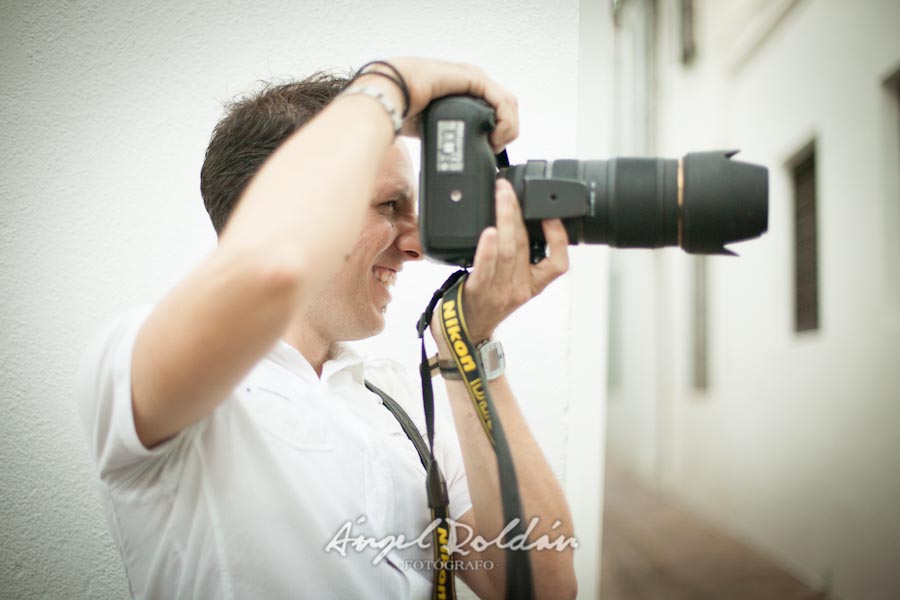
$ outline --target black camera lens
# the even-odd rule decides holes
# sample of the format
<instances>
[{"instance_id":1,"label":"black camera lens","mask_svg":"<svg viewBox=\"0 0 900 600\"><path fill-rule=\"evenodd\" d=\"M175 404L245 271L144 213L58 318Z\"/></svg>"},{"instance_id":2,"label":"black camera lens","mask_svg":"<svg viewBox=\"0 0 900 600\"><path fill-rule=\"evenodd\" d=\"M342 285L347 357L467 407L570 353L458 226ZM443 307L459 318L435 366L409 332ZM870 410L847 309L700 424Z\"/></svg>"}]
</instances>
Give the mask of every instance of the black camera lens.
<instances>
[{"instance_id":1,"label":"black camera lens","mask_svg":"<svg viewBox=\"0 0 900 600\"><path fill-rule=\"evenodd\" d=\"M563 218L571 243L605 244L622 248L654 248L678 245L689 253L712 254L731 254L726 244L757 237L766 231L768 216L768 189L767 170L761 166L729 160L736 152L717 152L688 153L683 159L619 158L606 161L533 161L507 168L501 176L511 181L522 204L525 220L532 221L555 217ZM528 227L534 255L543 252L543 240L539 223L533 221Z\"/></svg>"}]
</instances>

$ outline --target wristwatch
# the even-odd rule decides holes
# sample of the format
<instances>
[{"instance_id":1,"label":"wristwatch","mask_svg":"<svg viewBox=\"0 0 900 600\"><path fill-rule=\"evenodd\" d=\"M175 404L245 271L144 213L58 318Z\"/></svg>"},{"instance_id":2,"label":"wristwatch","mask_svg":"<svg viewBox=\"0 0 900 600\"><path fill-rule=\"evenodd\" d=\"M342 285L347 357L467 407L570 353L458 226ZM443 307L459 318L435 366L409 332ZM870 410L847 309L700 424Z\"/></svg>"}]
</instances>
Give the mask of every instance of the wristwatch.
<instances>
[{"instance_id":1,"label":"wristwatch","mask_svg":"<svg viewBox=\"0 0 900 600\"><path fill-rule=\"evenodd\" d=\"M494 380L505 372L506 365L505 356L501 342L492 338L479 343L476 347L476 352L479 358L487 380ZM462 380L463 378L454 361L432 360L431 365L433 371L437 368L445 379L453 379Z\"/></svg>"}]
</instances>

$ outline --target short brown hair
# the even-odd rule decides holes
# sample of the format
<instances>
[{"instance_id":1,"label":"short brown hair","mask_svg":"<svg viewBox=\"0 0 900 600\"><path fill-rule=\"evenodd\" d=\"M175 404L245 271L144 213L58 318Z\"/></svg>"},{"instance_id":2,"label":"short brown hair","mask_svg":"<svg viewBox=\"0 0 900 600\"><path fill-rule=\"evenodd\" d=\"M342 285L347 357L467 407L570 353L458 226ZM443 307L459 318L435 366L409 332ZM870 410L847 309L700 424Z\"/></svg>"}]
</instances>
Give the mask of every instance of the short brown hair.
<instances>
[{"instance_id":1,"label":"short brown hair","mask_svg":"<svg viewBox=\"0 0 900 600\"><path fill-rule=\"evenodd\" d=\"M319 72L300 81L279 84L267 83L258 91L231 101L226 106L226 112L213 131L201 171L200 186L204 204L216 231L219 235L242 193L253 176L275 149L295 131L309 121L343 90L349 82L349 77L323 72Z\"/></svg>"}]
</instances>

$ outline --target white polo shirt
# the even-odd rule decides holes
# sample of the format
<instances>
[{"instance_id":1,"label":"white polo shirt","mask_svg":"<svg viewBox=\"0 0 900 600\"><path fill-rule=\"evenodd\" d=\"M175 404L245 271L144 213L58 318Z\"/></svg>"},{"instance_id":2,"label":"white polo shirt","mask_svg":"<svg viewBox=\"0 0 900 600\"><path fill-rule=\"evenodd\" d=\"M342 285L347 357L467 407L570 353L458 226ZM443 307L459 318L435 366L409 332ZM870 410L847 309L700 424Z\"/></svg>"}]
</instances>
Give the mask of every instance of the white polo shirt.
<instances>
[{"instance_id":1,"label":"white polo shirt","mask_svg":"<svg viewBox=\"0 0 900 600\"><path fill-rule=\"evenodd\" d=\"M431 591L431 573L412 570L408 561L433 559L431 548L394 549L378 563L374 547L359 552L348 543L325 549L341 530L374 541L401 534L415 540L431 522L425 494L425 473L414 447L379 397L363 387L367 378L404 406L424 435L420 392L394 361L364 359L347 349L325 364L320 379L299 351L280 341L212 414L151 451L143 447L135 432L131 400L131 358L134 339L150 308L143 308L121 316L100 335L85 356L78 380L76 395L98 475L100 492L110 530L121 552L134 598L161 598L429 598ZM460 451L447 405L438 402L435 454L448 482L451 518L457 519L471 507Z\"/></svg>"}]
</instances>

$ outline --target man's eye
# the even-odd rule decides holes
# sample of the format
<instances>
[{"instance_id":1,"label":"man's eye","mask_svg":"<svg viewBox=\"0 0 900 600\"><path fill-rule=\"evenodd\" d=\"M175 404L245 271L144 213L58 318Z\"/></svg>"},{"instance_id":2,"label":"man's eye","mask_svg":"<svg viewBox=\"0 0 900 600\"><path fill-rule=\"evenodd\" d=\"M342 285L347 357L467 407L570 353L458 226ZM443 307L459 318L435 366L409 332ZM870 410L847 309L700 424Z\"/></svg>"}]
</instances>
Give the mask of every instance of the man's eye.
<instances>
[{"instance_id":1,"label":"man's eye","mask_svg":"<svg viewBox=\"0 0 900 600\"><path fill-rule=\"evenodd\" d=\"M399 205L399 201L390 201L381 204L380 206L385 210L389 212L397 212Z\"/></svg>"}]
</instances>

